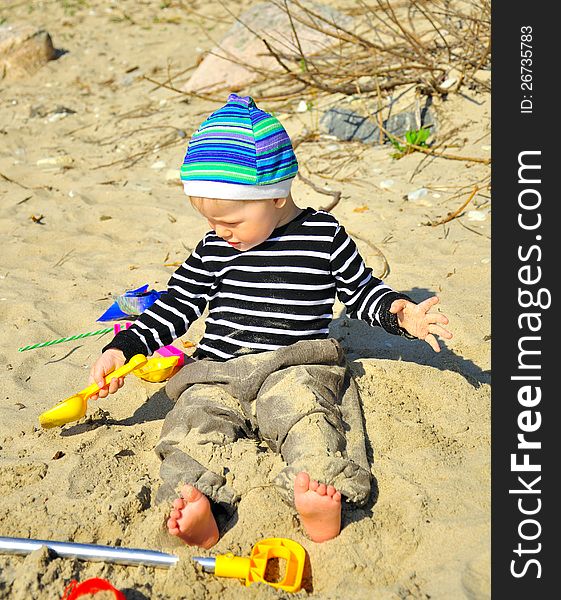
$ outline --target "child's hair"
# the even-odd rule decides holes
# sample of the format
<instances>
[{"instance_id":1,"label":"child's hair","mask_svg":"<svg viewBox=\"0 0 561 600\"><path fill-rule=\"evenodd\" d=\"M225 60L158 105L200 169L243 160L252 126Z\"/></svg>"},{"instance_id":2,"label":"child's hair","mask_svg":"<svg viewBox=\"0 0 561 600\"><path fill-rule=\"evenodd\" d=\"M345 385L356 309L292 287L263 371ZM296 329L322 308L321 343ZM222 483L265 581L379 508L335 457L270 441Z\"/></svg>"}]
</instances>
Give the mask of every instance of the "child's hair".
<instances>
[{"instance_id":1,"label":"child's hair","mask_svg":"<svg viewBox=\"0 0 561 600\"><path fill-rule=\"evenodd\" d=\"M185 192L188 196L235 200L251 200L287 197L298 169L298 163L288 134L276 117L259 109L251 97L242 97L230 93L227 103L208 117L191 138L180 173Z\"/></svg>"},{"instance_id":2,"label":"child's hair","mask_svg":"<svg viewBox=\"0 0 561 600\"><path fill-rule=\"evenodd\" d=\"M198 196L188 196L190 202L192 206L196 209L200 206L204 200L221 200L233 202L256 202L266 200L273 200L273 198L253 199L245 199L245 200L225 198L205 198ZM284 197L291 201L292 201L292 196L290 192Z\"/></svg>"}]
</instances>

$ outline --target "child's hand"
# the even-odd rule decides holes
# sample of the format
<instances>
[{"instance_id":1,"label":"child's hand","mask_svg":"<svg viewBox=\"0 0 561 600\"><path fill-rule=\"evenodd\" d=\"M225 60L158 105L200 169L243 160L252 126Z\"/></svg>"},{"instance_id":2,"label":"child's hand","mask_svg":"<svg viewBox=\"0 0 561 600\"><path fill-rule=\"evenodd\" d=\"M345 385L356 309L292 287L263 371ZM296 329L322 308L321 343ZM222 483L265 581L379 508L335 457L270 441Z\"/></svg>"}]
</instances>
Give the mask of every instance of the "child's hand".
<instances>
[{"instance_id":1,"label":"child's hand","mask_svg":"<svg viewBox=\"0 0 561 600\"><path fill-rule=\"evenodd\" d=\"M105 376L124 365L126 361L123 352L120 350L110 348L102 354L92 367L90 371L89 384L97 383L100 387L99 391L91 396L90 399L95 400L99 398L105 398L110 394L114 393L124 385L124 376L111 380L108 386L105 382Z\"/></svg>"},{"instance_id":2,"label":"child's hand","mask_svg":"<svg viewBox=\"0 0 561 600\"><path fill-rule=\"evenodd\" d=\"M428 311L439 302L439 297L433 296L418 304L402 299L395 300L391 305L390 312L397 315L398 324L410 334L425 341L432 347L435 352L440 352L440 347L435 336L437 335L446 339L451 339L453 336L449 331L439 324L445 325L449 323L448 317L440 313L429 313Z\"/></svg>"}]
</instances>

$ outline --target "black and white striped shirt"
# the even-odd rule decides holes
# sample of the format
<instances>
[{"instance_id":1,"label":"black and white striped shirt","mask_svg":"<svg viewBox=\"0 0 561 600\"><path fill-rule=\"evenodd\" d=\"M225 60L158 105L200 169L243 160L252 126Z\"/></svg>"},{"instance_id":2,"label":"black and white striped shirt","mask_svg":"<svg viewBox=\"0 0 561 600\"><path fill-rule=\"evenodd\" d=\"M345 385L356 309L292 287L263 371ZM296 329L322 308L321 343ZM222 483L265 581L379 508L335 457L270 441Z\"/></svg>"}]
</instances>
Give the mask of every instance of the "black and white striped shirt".
<instances>
[{"instance_id":1,"label":"black and white striped shirt","mask_svg":"<svg viewBox=\"0 0 561 600\"><path fill-rule=\"evenodd\" d=\"M395 316L389 313L390 304L397 298L410 298L394 291L382 281L373 276L370 268L366 266L354 242L332 214L308 208L287 224L275 229L264 243L241 253L213 232L207 233L187 259L170 278L167 291L126 330L119 333L106 348L120 348L128 359L136 353L149 354L184 334L192 322L201 316L208 304L204 335L198 345L197 354L219 360L226 360L248 352L270 351L306 339L327 338L336 296L343 302L350 317L361 319L373 326L381 326L390 333L401 334Z\"/></svg>"}]
</instances>

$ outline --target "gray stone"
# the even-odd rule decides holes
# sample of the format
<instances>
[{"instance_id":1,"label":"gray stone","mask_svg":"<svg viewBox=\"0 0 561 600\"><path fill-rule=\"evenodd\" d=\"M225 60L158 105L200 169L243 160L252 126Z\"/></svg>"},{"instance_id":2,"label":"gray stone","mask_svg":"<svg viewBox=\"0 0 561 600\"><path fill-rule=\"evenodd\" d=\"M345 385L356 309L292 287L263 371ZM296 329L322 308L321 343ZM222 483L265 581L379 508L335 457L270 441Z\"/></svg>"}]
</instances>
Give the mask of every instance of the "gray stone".
<instances>
[{"instance_id":1,"label":"gray stone","mask_svg":"<svg viewBox=\"0 0 561 600\"><path fill-rule=\"evenodd\" d=\"M335 107L325 112L321 119L320 124L324 132L345 141L358 141L370 144L380 144L380 131L375 116L368 118L345 108ZM407 131L419 129L415 114L411 112L402 112L391 116L383 122L383 127L393 136L404 138ZM436 128L436 120L432 111L429 108L421 112L421 125L426 127L430 126L433 133ZM385 138L385 142L389 141Z\"/></svg>"},{"instance_id":2,"label":"gray stone","mask_svg":"<svg viewBox=\"0 0 561 600\"><path fill-rule=\"evenodd\" d=\"M44 30L28 25L0 25L0 79L17 79L31 74L35 72L50 60L54 59L56 54L50 35Z\"/></svg>"}]
</instances>

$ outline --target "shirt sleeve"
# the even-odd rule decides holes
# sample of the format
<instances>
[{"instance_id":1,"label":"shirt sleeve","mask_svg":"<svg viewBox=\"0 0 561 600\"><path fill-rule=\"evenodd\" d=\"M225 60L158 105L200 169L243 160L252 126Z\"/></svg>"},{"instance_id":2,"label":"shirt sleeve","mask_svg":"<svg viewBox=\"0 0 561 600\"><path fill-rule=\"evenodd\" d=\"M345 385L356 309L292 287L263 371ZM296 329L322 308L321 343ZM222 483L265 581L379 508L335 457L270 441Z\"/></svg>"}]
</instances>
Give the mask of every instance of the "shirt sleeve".
<instances>
[{"instance_id":1,"label":"shirt sleeve","mask_svg":"<svg viewBox=\"0 0 561 600\"><path fill-rule=\"evenodd\" d=\"M349 317L363 320L372 326L380 326L388 332L397 335L404 335L404 330L398 326L396 315L389 312L390 307L394 300L401 298L412 301L407 295L395 291L372 274L372 269L366 266L355 243L345 230L343 226L339 225L333 239L331 251L331 272L335 279L338 299L346 306Z\"/></svg>"},{"instance_id":2,"label":"shirt sleeve","mask_svg":"<svg viewBox=\"0 0 561 600\"><path fill-rule=\"evenodd\" d=\"M215 279L214 274L208 271L203 262L204 246L203 239L188 258L175 272L169 280L167 289L151 307L143 312L129 328L118 333L102 351L112 348L120 349L128 360L137 353L149 355L186 333L191 323L201 316L209 300L209 294Z\"/></svg>"}]
</instances>

